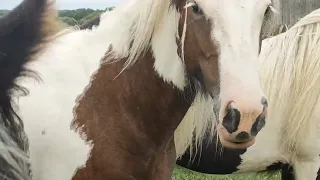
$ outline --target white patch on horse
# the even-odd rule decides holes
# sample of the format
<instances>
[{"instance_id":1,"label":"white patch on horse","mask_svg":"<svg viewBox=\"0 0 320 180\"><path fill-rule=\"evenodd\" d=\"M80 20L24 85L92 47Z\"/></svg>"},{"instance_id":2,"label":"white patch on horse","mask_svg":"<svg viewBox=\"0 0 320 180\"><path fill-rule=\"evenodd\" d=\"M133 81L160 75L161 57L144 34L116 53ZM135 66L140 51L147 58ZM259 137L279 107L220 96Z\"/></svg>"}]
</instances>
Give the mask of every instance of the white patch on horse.
<instances>
[{"instance_id":1,"label":"white patch on horse","mask_svg":"<svg viewBox=\"0 0 320 180\"><path fill-rule=\"evenodd\" d=\"M154 68L157 72L164 80L166 82L171 82L177 87L181 90L183 90L186 84L185 71L185 67L182 59L178 56L177 52L178 46L176 40L178 36L178 30L179 14L174 7L171 7L166 16L162 20L158 26L157 30L154 32L154 36L152 39L152 48L155 59Z\"/></svg>"},{"instance_id":2,"label":"white patch on horse","mask_svg":"<svg viewBox=\"0 0 320 180\"><path fill-rule=\"evenodd\" d=\"M104 54L109 45L108 41L104 41L100 34L95 34L84 31L78 31L60 37L50 45L48 49L42 53L37 60L28 64L29 68L37 72L43 81L38 83L33 80L24 78L20 78L18 84L27 88L30 92L29 96L21 97L17 100L19 107L18 111L25 124L25 129L30 141L30 155L32 166L32 173L35 180L67 180L72 179L77 169L85 165L93 145L86 142L86 135L80 132L76 132L69 127L74 118L73 111L75 104L76 98L84 89L90 80L91 74L100 67L100 59ZM41 132L45 130L45 135ZM98 41L100 43L91 43Z\"/></svg>"}]
</instances>

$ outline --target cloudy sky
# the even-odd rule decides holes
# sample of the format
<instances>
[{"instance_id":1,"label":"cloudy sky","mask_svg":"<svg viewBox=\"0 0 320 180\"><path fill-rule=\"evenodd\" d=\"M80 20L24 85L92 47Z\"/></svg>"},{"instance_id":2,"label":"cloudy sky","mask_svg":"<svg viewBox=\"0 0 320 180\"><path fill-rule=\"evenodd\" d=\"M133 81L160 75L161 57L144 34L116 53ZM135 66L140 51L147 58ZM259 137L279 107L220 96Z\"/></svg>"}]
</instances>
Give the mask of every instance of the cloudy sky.
<instances>
[{"instance_id":1,"label":"cloudy sky","mask_svg":"<svg viewBox=\"0 0 320 180\"><path fill-rule=\"evenodd\" d=\"M104 9L109 6L116 6L121 3L127 1L125 0L55 0L57 1L57 5L59 9L68 9L87 8L100 9ZM0 9L11 9L20 3L23 0L0 0Z\"/></svg>"}]
</instances>

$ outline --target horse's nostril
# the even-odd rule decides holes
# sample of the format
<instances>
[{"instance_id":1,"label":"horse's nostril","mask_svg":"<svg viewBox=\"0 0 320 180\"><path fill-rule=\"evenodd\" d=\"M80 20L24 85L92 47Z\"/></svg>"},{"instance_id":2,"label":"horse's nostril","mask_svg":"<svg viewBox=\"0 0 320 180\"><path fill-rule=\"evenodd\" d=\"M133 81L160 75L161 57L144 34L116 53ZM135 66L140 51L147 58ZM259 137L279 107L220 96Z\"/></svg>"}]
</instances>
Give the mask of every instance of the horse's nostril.
<instances>
[{"instance_id":1,"label":"horse's nostril","mask_svg":"<svg viewBox=\"0 0 320 180\"><path fill-rule=\"evenodd\" d=\"M227 106L226 110L227 114L226 115L223 119L222 124L226 130L230 133L236 132L238 129L238 128L240 121L240 114L239 110L236 109L232 107L231 103Z\"/></svg>"},{"instance_id":2,"label":"horse's nostril","mask_svg":"<svg viewBox=\"0 0 320 180\"><path fill-rule=\"evenodd\" d=\"M258 133L265 125L266 124L265 117L264 113L261 113L257 118L255 122L252 127L251 132L252 135L255 136L258 134Z\"/></svg>"},{"instance_id":3,"label":"horse's nostril","mask_svg":"<svg viewBox=\"0 0 320 180\"><path fill-rule=\"evenodd\" d=\"M244 141L248 140L250 136L249 133L243 131L241 132L237 135L236 136L236 140L239 141L243 142Z\"/></svg>"},{"instance_id":4,"label":"horse's nostril","mask_svg":"<svg viewBox=\"0 0 320 180\"><path fill-rule=\"evenodd\" d=\"M267 97L262 97L261 102L261 103L264 107L268 107L268 102L266 98Z\"/></svg>"}]
</instances>

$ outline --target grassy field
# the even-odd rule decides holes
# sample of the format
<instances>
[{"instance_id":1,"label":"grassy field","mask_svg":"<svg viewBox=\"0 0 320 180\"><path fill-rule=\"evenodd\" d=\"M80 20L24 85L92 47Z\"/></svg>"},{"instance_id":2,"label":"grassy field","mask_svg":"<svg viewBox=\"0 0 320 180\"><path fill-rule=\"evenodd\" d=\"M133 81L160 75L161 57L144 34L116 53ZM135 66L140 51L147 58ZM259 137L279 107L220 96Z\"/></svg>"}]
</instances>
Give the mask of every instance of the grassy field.
<instances>
[{"instance_id":1,"label":"grassy field","mask_svg":"<svg viewBox=\"0 0 320 180\"><path fill-rule=\"evenodd\" d=\"M257 174L243 175L227 175L222 176L212 175L206 175L194 172L181 167L177 166L174 172L172 180L279 180L281 179L279 174L273 175L262 174L256 175Z\"/></svg>"}]
</instances>

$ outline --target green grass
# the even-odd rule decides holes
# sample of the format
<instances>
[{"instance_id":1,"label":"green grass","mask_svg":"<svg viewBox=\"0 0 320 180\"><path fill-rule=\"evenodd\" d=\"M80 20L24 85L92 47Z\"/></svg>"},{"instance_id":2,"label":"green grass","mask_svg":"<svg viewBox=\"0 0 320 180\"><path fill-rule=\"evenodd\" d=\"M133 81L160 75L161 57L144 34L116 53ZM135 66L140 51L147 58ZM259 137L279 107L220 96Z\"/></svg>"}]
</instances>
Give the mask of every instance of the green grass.
<instances>
[{"instance_id":1,"label":"green grass","mask_svg":"<svg viewBox=\"0 0 320 180\"><path fill-rule=\"evenodd\" d=\"M264 174L258 174L238 175L208 175L194 172L181 167L177 166L174 171L172 180L280 180L280 174L278 173L274 175Z\"/></svg>"}]
</instances>

